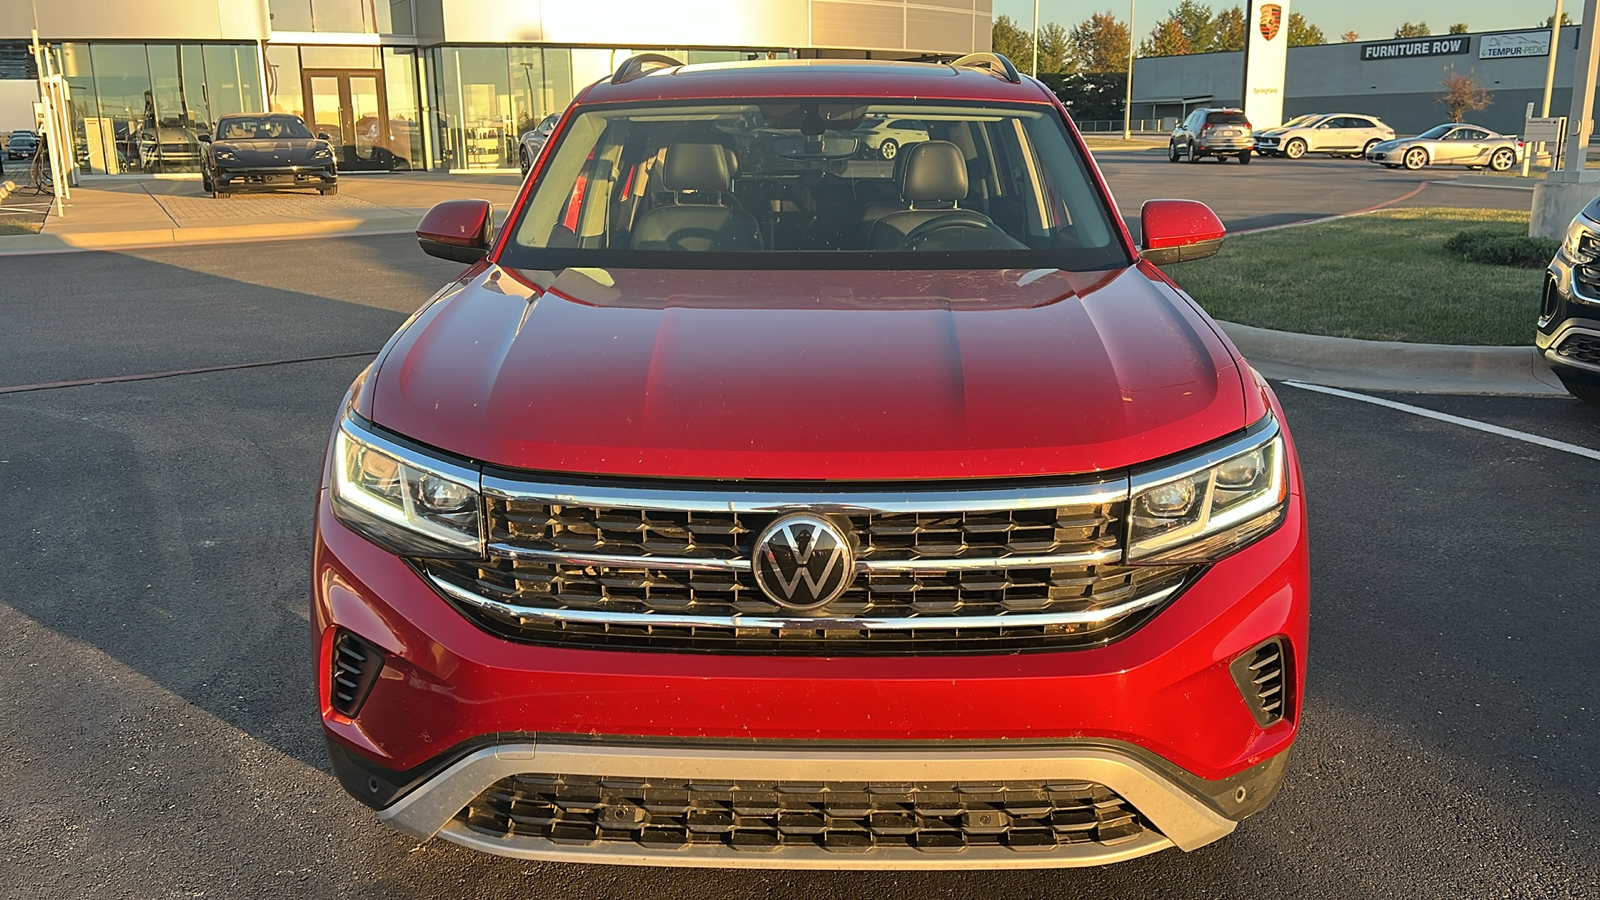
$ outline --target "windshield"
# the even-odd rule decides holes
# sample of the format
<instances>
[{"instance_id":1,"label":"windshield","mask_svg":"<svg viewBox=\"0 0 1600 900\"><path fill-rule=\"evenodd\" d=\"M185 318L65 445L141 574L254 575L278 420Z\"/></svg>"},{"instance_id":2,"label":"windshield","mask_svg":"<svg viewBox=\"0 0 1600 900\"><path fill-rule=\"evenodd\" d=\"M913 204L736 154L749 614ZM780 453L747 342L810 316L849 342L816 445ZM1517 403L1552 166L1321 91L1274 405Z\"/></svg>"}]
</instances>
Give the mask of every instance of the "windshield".
<instances>
[{"instance_id":1,"label":"windshield","mask_svg":"<svg viewBox=\"0 0 1600 900\"><path fill-rule=\"evenodd\" d=\"M1243 112L1235 112L1215 112L1207 114L1206 123L1212 125L1241 124L1249 124Z\"/></svg>"},{"instance_id":2,"label":"windshield","mask_svg":"<svg viewBox=\"0 0 1600 900\"><path fill-rule=\"evenodd\" d=\"M232 116L221 119L218 123L217 140L290 139L307 139L313 137L304 123L298 116L281 114L258 116Z\"/></svg>"},{"instance_id":3,"label":"windshield","mask_svg":"<svg viewBox=\"0 0 1600 900\"><path fill-rule=\"evenodd\" d=\"M1438 139L1443 137L1452 130L1456 126L1448 124L1436 126L1417 136L1422 139Z\"/></svg>"},{"instance_id":4,"label":"windshield","mask_svg":"<svg viewBox=\"0 0 1600 900\"><path fill-rule=\"evenodd\" d=\"M1105 200L1054 109L1043 105L987 106L919 101L830 99L598 106L576 115L538 175L528 203L512 229L501 261L520 267L620 266L685 268L1099 268L1129 264Z\"/></svg>"}]
</instances>

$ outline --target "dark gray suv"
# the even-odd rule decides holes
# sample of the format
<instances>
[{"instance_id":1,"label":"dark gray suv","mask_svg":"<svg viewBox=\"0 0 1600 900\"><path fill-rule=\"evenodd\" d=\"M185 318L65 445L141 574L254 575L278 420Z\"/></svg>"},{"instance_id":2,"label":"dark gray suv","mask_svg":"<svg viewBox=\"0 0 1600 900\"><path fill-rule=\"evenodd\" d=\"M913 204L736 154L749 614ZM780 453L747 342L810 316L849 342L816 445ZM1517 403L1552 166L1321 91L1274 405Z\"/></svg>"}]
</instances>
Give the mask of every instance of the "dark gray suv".
<instances>
[{"instance_id":1,"label":"dark gray suv","mask_svg":"<svg viewBox=\"0 0 1600 900\"><path fill-rule=\"evenodd\" d=\"M1185 159L1192 163L1208 156L1223 160L1231 155L1246 165L1250 162L1255 146L1253 127L1242 110L1235 108L1201 108L1195 110L1175 128L1169 141L1169 161L1176 162Z\"/></svg>"}]
</instances>

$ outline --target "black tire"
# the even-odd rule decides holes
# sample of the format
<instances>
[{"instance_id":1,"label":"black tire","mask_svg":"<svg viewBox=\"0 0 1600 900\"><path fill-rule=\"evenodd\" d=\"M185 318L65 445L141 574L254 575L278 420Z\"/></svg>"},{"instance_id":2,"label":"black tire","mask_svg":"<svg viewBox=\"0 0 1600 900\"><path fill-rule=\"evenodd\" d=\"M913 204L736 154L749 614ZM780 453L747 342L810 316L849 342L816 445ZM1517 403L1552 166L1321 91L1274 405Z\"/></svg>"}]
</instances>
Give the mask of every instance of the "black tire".
<instances>
[{"instance_id":1,"label":"black tire","mask_svg":"<svg viewBox=\"0 0 1600 900\"><path fill-rule=\"evenodd\" d=\"M1169 141L1169 162L1174 163L1180 162L1175 142Z\"/></svg>"},{"instance_id":2,"label":"black tire","mask_svg":"<svg viewBox=\"0 0 1600 900\"><path fill-rule=\"evenodd\" d=\"M220 190L213 186L212 191L213 198L219 200L224 200L231 199L233 192Z\"/></svg>"},{"instance_id":3,"label":"black tire","mask_svg":"<svg viewBox=\"0 0 1600 900\"><path fill-rule=\"evenodd\" d=\"M213 191L213 186L210 174L206 170L202 169L202 191L209 193Z\"/></svg>"},{"instance_id":4,"label":"black tire","mask_svg":"<svg viewBox=\"0 0 1600 900\"><path fill-rule=\"evenodd\" d=\"M1595 405L1600 405L1600 385L1593 382L1582 380L1575 376L1570 378L1557 366L1555 372L1569 393L1574 397L1588 404Z\"/></svg>"},{"instance_id":5,"label":"black tire","mask_svg":"<svg viewBox=\"0 0 1600 900\"><path fill-rule=\"evenodd\" d=\"M1495 172L1507 172L1515 165L1515 154L1511 149L1502 147L1494 152L1491 156L1489 167Z\"/></svg>"},{"instance_id":6,"label":"black tire","mask_svg":"<svg viewBox=\"0 0 1600 900\"><path fill-rule=\"evenodd\" d=\"M1388 164L1383 164L1384 168L1389 169L1397 169L1401 167L1394 164Z\"/></svg>"},{"instance_id":7,"label":"black tire","mask_svg":"<svg viewBox=\"0 0 1600 900\"><path fill-rule=\"evenodd\" d=\"M324 196L334 195L338 194L338 185L334 185L329 187L319 188L319 193Z\"/></svg>"},{"instance_id":8,"label":"black tire","mask_svg":"<svg viewBox=\"0 0 1600 900\"><path fill-rule=\"evenodd\" d=\"M898 142L893 139L886 139L880 144L878 152L882 159L887 160L892 160L897 156L899 146Z\"/></svg>"},{"instance_id":9,"label":"black tire","mask_svg":"<svg viewBox=\"0 0 1600 900\"><path fill-rule=\"evenodd\" d=\"M1367 142L1360 153L1354 158L1365 158L1380 141L1376 139L1372 139Z\"/></svg>"},{"instance_id":10,"label":"black tire","mask_svg":"<svg viewBox=\"0 0 1600 900\"><path fill-rule=\"evenodd\" d=\"M1192 164L1197 163L1203 158L1201 154L1197 153L1192 143L1188 145L1187 152L1187 161Z\"/></svg>"},{"instance_id":11,"label":"black tire","mask_svg":"<svg viewBox=\"0 0 1600 900\"><path fill-rule=\"evenodd\" d=\"M519 163L522 174L526 175L531 167L531 162L526 147L519 147Z\"/></svg>"},{"instance_id":12,"label":"black tire","mask_svg":"<svg viewBox=\"0 0 1600 900\"><path fill-rule=\"evenodd\" d=\"M1239 154L1237 157L1241 164L1250 164L1252 157L1252 152L1247 150Z\"/></svg>"},{"instance_id":13,"label":"black tire","mask_svg":"<svg viewBox=\"0 0 1600 900\"><path fill-rule=\"evenodd\" d=\"M1297 160L1303 157L1306 153L1308 148L1306 143L1303 139L1295 138L1285 144L1282 151L1284 155L1293 160Z\"/></svg>"}]
</instances>

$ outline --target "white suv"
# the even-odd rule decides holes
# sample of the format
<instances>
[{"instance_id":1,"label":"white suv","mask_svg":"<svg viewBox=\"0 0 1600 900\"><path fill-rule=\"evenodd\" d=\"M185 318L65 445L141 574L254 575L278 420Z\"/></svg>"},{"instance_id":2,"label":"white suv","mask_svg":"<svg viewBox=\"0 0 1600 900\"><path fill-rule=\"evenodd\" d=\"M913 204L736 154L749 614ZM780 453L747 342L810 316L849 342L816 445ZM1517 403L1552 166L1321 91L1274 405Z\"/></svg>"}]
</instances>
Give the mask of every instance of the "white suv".
<instances>
[{"instance_id":1,"label":"white suv","mask_svg":"<svg viewBox=\"0 0 1600 900\"><path fill-rule=\"evenodd\" d=\"M1375 117L1353 114L1329 114L1256 135L1256 152L1261 155L1274 156L1282 155L1297 160L1308 153L1327 153L1334 156L1363 157L1366 151L1377 144L1394 138L1394 130Z\"/></svg>"}]
</instances>

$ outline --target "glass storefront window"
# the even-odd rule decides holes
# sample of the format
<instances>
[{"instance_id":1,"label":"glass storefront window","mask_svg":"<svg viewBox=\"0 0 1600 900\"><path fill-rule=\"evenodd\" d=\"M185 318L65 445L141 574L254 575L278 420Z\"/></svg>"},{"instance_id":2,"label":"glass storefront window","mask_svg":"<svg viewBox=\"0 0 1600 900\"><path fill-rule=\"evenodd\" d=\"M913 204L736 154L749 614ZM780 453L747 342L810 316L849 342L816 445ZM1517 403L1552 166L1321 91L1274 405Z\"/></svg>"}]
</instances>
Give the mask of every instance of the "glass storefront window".
<instances>
[{"instance_id":1,"label":"glass storefront window","mask_svg":"<svg viewBox=\"0 0 1600 900\"><path fill-rule=\"evenodd\" d=\"M313 23L311 9L311 0L269 0L270 26L272 30L283 32L309 32L313 30Z\"/></svg>"},{"instance_id":2,"label":"glass storefront window","mask_svg":"<svg viewBox=\"0 0 1600 900\"><path fill-rule=\"evenodd\" d=\"M284 112L304 117L304 110L299 47L268 44L266 48L269 110L273 112Z\"/></svg>"},{"instance_id":3,"label":"glass storefront window","mask_svg":"<svg viewBox=\"0 0 1600 900\"><path fill-rule=\"evenodd\" d=\"M204 108L197 111L190 106L188 82L193 81L193 94L201 97L204 74L198 51L193 56L194 70L186 71L177 46L170 44L146 45L152 89L133 146L137 168L146 173L194 172L199 170L200 151L196 124L205 118Z\"/></svg>"},{"instance_id":4,"label":"glass storefront window","mask_svg":"<svg viewBox=\"0 0 1600 900\"><path fill-rule=\"evenodd\" d=\"M461 169L487 169L508 168L515 165L516 136L512 114L508 47L471 47L467 48L444 48L442 52L443 109L445 114L447 167Z\"/></svg>"},{"instance_id":5,"label":"glass storefront window","mask_svg":"<svg viewBox=\"0 0 1600 900\"><path fill-rule=\"evenodd\" d=\"M138 172L142 169L139 148L139 134L147 117L154 119L154 105L150 76L144 44L93 44L90 49L99 103L99 127L110 134L114 147L114 157L106 160L107 174Z\"/></svg>"},{"instance_id":6,"label":"glass storefront window","mask_svg":"<svg viewBox=\"0 0 1600 900\"><path fill-rule=\"evenodd\" d=\"M363 8L368 5L367 0L312 0L312 30L320 32L371 32L370 22Z\"/></svg>"},{"instance_id":7,"label":"glass storefront window","mask_svg":"<svg viewBox=\"0 0 1600 900\"><path fill-rule=\"evenodd\" d=\"M106 174L108 159L115 160L115 145L109 134L102 131L98 114L98 101L87 44L64 43L53 48L56 70L61 72L68 84L73 123L74 158L80 172L91 174Z\"/></svg>"},{"instance_id":8,"label":"glass storefront window","mask_svg":"<svg viewBox=\"0 0 1600 900\"><path fill-rule=\"evenodd\" d=\"M413 51L385 47L383 53L385 82L390 133L387 146L395 159L394 169L424 168L422 124L417 98L416 56Z\"/></svg>"},{"instance_id":9,"label":"glass storefront window","mask_svg":"<svg viewBox=\"0 0 1600 900\"><path fill-rule=\"evenodd\" d=\"M219 117L232 113L261 111L262 96L256 50L252 47L235 45L203 45L206 77L206 92L209 103L209 123L213 126Z\"/></svg>"},{"instance_id":10,"label":"glass storefront window","mask_svg":"<svg viewBox=\"0 0 1600 900\"><path fill-rule=\"evenodd\" d=\"M414 31L412 13L412 0L372 0L376 21L376 31L381 34L412 35Z\"/></svg>"}]
</instances>

